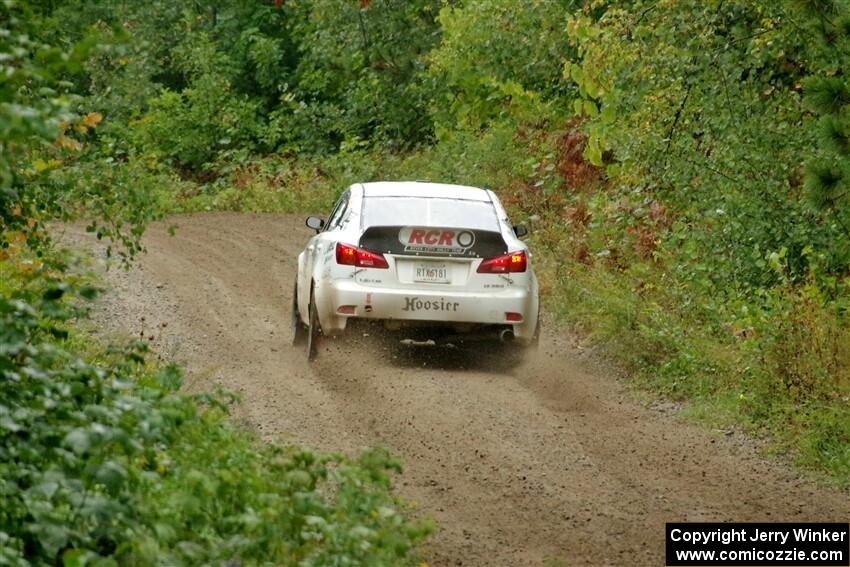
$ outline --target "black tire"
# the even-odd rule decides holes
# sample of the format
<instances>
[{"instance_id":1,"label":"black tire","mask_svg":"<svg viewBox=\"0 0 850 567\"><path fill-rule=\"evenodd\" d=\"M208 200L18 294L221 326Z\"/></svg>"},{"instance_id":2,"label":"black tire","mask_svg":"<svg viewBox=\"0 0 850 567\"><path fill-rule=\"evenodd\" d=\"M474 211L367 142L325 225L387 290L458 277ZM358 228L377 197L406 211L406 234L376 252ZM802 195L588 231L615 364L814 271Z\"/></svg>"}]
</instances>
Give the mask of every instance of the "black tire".
<instances>
[{"instance_id":1,"label":"black tire","mask_svg":"<svg viewBox=\"0 0 850 567\"><path fill-rule=\"evenodd\" d=\"M291 318L291 342L292 346L302 346L307 339L307 330L303 322L302 322L298 308L298 299L297 278L293 290L293 294Z\"/></svg>"},{"instance_id":2,"label":"black tire","mask_svg":"<svg viewBox=\"0 0 850 567\"><path fill-rule=\"evenodd\" d=\"M306 348L308 361L312 361L316 359L318 355L318 344L319 338L322 334L318 317L317 309L315 304L313 290L311 289L309 308L309 322L306 334Z\"/></svg>"},{"instance_id":3,"label":"black tire","mask_svg":"<svg viewBox=\"0 0 850 567\"><path fill-rule=\"evenodd\" d=\"M541 328L539 312L534 333L532 336L531 340L515 353L516 355L515 362L518 363L526 362L537 355L539 351Z\"/></svg>"},{"instance_id":4,"label":"black tire","mask_svg":"<svg viewBox=\"0 0 850 567\"><path fill-rule=\"evenodd\" d=\"M533 351L537 351L539 349L541 332L541 324L539 312L538 314L535 331L532 338L530 345L529 345Z\"/></svg>"}]
</instances>

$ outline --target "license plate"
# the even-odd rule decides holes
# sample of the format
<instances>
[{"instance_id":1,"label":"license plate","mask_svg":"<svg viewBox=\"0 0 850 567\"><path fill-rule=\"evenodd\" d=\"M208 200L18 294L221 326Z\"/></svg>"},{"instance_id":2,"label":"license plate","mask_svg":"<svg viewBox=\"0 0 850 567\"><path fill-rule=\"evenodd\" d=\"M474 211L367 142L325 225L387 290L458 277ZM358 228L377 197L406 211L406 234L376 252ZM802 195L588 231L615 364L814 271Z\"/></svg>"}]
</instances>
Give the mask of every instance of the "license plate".
<instances>
[{"instance_id":1,"label":"license plate","mask_svg":"<svg viewBox=\"0 0 850 567\"><path fill-rule=\"evenodd\" d=\"M426 283L450 283L449 270L446 264L442 264L430 262L416 264L414 268L414 281Z\"/></svg>"}]
</instances>

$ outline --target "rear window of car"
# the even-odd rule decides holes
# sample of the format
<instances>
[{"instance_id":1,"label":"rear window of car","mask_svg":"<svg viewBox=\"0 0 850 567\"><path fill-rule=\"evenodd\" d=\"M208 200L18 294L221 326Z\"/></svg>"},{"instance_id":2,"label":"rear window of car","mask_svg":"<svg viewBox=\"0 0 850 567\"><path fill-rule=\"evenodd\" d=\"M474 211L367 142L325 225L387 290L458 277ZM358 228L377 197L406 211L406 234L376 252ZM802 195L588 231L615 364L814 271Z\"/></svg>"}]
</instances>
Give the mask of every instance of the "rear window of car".
<instances>
[{"instance_id":1,"label":"rear window of car","mask_svg":"<svg viewBox=\"0 0 850 567\"><path fill-rule=\"evenodd\" d=\"M492 203L484 201L413 197L367 197L363 201L362 223L364 228L375 226L415 226L452 227L496 231L500 230L498 218Z\"/></svg>"}]
</instances>

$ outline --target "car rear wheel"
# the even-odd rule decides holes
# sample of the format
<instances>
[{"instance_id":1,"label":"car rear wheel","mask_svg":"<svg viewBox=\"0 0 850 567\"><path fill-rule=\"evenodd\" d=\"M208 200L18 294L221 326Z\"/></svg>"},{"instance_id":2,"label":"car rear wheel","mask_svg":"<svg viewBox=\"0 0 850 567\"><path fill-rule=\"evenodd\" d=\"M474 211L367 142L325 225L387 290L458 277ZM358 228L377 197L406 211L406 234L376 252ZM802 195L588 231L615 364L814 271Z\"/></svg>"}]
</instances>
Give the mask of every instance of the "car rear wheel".
<instances>
[{"instance_id":1,"label":"car rear wheel","mask_svg":"<svg viewBox=\"0 0 850 567\"><path fill-rule=\"evenodd\" d=\"M321 330L314 298L313 290L311 289L309 308L309 323L306 333L307 335L306 340L307 360L311 361L315 360L318 354L318 342L322 333Z\"/></svg>"},{"instance_id":2,"label":"car rear wheel","mask_svg":"<svg viewBox=\"0 0 850 567\"><path fill-rule=\"evenodd\" d=\"M292 307L291 316L291 328L292 346L298 346L304 344L307 338L307 330L301 319L298 307L298 298L297 279L293 291Z\"/></svg>"},{"instance_id":3,"label":"car rear wheel","mask_svg":"<svg viewBox=\"0 0 850 567\"><path fill-rule=\"evenodd\" d=\"M541 325L539 313L538 314L535 330L530 345L531 349L535 351L539 349L540 340L541 332Z\"/></svg>"}]
</instances>

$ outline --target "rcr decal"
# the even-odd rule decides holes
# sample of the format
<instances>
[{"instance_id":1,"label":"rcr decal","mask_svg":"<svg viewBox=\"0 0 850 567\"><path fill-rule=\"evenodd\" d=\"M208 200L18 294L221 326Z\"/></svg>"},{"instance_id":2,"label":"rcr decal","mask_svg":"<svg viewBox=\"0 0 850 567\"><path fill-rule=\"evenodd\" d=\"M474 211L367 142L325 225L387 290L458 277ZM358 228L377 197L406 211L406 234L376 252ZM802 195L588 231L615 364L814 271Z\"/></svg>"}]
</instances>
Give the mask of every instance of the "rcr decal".
<instances>
[{"instance_id":1,"label":"rcr decal","mask_svg":"<svg viewBox=\"0 0 850 567\"><path fill-rule=\"evenodd\" d=\"M443 298L430 300L423 300L418 297L405 297L405 305L401 310L410 312L423 311L434 311L457 312L459 306L459 302L455 302L447 301Z\"/></svg>"},{"instance_id":2,"label":"rcr decal","mask_svg":"<svg viewBox=\"0 0 850 567\"><path fill-rule=\"evenodd\" d=\"M434 228L404 227L399 232L399 240L404 246L406 252L442 253L449 254L463 254L472 247L475 242L475 235L472 231L451 229Z\"/></svg>"}]
</instances>

